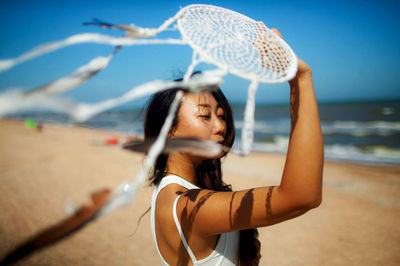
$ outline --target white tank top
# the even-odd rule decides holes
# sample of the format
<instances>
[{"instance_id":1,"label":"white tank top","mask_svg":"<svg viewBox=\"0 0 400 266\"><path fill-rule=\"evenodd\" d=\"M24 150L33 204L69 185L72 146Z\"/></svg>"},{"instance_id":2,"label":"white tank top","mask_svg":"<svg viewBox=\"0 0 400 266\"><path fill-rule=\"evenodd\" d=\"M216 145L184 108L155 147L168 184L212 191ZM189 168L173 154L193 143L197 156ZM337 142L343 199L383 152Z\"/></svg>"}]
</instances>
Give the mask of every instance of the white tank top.
<instances>
[{"instance_id":1,"label":"white tank top","mask_svg":"<svg viewBox=\"0 0 400 266\"><path fill-rule=\"evenodd\" d=\"M182 241L194 265L211 266L219 265L222 266L229 266L236 265L238 260L239 242L239 231L220 234L216 247L210 255L203 259L197 260L186 240L177 217L176 208L177 203L180 196L178 196L175 201L173 207L173 214L174 220ZM155 210L158 193L169 184L177 184L189 189L199 189L199 188L180 177L175 175L170 175L163 178L159 185L154 188L151 206L151 227L154 243L155 241L156 248L162 261L163 265L169 265L163 258L158 247L155 229Z\"/></svg>"}]
</instances>

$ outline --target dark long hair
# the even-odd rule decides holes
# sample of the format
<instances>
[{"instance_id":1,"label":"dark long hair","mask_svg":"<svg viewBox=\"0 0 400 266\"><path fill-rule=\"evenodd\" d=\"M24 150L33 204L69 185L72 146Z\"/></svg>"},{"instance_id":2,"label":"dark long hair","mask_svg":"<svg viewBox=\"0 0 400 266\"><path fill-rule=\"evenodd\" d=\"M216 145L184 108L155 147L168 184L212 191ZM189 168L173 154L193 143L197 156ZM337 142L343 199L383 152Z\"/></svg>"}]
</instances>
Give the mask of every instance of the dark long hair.
<instances>
[{"instance_id":1,"label":"dark long hair","mask_svg":"<svg viewBox=\"0 0 400 266\"><path fill-rule=\"evenodd\" d=\"M166 118L169 108L175 97L176 93L180 90L186 91L181 88L175 88L163 91L157 93L150 99L144 121L144 129L145 139L153 139L157 137ZM209 189L216 191L232 191L231 186L226 184L222 180L222 176L221 163L220 159L209 159L202 162L196 169L196 183L200 188ZM258 231L255 229L249 229L240 231L239 259L240 265L258 265L260 257L260 243L258 240ZM235 136L234 122L231 108L222 91L219 89L210 92L224 111L226 126L225 146L232 147ZM166 168L168 155L161 154L156 161L155 165L149 179L150 183L154 185L158 185L166 174ZM179 123L177 114L173 120L172 129ZM180 107L179 105L178 112Z\"/></svg>"}]
</instances>

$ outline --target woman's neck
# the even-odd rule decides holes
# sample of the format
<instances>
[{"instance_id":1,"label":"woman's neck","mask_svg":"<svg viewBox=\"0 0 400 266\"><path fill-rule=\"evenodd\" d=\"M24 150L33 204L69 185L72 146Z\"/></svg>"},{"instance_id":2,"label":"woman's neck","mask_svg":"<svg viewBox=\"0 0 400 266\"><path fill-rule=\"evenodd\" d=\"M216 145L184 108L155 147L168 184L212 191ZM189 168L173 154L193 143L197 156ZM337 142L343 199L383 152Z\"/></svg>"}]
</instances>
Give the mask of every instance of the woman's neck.
<instances>
[{"instance_id":1,"label":"woman's neck","mask_svg":"<svg viewBox=\"0 0 400 266\"><path fill-rule=\"evenodd\" d=\"M169 154L166 169L167 172L173 174L177 175L183 178L189 182L196 185L196 165L194 161L188 155L180 153Z\"/></svg>"}]
</instances>

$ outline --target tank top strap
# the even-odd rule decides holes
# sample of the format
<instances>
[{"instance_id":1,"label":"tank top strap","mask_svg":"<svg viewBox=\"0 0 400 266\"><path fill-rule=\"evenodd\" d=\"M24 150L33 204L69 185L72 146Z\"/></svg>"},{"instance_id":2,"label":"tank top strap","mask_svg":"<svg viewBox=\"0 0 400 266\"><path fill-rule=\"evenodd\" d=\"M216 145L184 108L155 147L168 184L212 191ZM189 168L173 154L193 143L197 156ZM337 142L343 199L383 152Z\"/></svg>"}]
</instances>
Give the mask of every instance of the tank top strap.
<instances>
[{"instance_id":1,"label":"tank top strap","mask_svg":"<svg viewBox=\"0 0 400 266\"><path fill-rule=\"evenodd\" d=\"M177 184L182 186L188 189L196 189L200 188L198 187L186 180L179 176L175 175L168 175L163 178L158 186L158 191L160 191L166 186L170 184Z\"/></svg>"},{"instance_id":2,"label":"tank top strap","mask_svg":"<svg viewBox=\"0 0 400 266\"><path fill-rule=\"evenodd\" d=\"M197 261L197 260L194 254L188 244L185 237L178 218L176 209L177 203L181 195L179 195L175 200L173 207L173 216L175 223L183 244L192 260L192 261L194 265Z\"/></svg>"}]
</instances>

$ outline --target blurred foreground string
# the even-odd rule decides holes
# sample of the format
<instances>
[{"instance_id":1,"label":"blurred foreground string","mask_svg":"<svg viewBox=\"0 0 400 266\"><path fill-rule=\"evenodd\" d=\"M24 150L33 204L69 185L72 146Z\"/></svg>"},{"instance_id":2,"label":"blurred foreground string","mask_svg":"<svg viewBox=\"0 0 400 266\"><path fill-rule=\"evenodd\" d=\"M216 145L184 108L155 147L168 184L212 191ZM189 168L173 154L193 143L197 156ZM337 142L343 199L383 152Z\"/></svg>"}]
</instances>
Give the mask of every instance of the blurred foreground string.
<instances>
[{"instance_id":1,"label":"blurred foreground string","mask_svg":"<svg viewBox=\"0 0 400 266\"><path fill-rule=\"evenodd\" d=\"M70 75L66 76L42 86L35 88L24 93L25 96L41 93L40 94L52 95L61 93L77 87L85 82L106 67L115 54L120 50L122 46L116 46L116 47L113 53L107 57L100 56L93 59L87 64L80 67L74 72Z\"/></svg>"}]
</instances>

